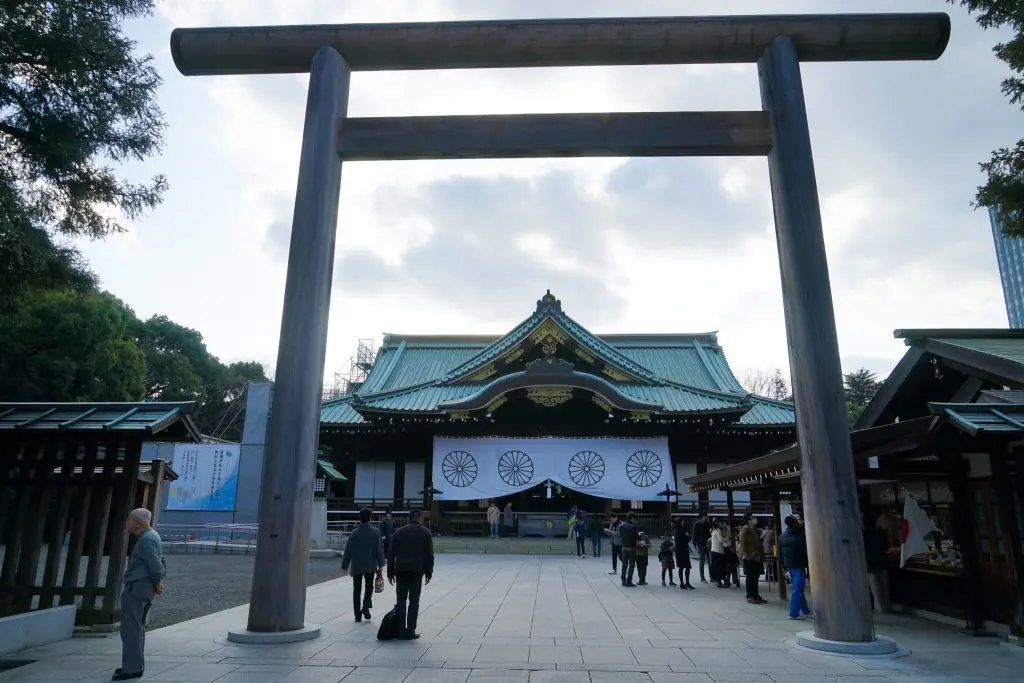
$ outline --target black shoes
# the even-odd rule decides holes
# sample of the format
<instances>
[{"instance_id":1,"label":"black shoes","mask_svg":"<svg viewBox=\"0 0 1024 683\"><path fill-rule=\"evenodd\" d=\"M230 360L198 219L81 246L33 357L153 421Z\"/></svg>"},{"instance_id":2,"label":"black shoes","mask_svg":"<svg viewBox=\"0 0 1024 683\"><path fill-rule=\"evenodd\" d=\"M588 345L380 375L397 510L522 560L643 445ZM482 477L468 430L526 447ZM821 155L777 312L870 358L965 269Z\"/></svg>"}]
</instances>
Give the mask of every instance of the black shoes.
<instances>
[{"instance_id":1,"label":"black shoes","mask_svg":"<svg viewBox=\"0 0 1024 683\"><path fill-rule=\"evenodd\" d=\"M372 619L369 607L364 607L362 611L362 617L369 621Z\"/></svg>"},{"instance_id":2,"label":"black shoes","mask_svg":"<svg viewBox=\"0 0 1024 683\"><path fill-rule=\"evenodd\" d=\"M140 671L135 673L125 673L121 668L117 668L114 673L111 680L114 681L122 681L142 678L144 671Z\"/></svg>"}]
</instances>

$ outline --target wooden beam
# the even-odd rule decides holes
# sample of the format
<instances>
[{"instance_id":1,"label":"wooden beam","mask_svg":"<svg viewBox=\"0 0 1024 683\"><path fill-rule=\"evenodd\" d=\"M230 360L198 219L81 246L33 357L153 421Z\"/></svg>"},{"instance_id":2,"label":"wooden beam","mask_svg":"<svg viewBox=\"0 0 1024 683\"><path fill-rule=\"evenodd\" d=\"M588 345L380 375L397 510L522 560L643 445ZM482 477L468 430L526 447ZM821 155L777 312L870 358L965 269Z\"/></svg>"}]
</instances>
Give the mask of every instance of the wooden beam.
<instances>
[{"instance_id":1,"label":"wooden beam","mask_svg":"<svg viewBox=\"0 0 1024 683\"><path fill-rule=\"evenodd\" d=\"M802 61L936 60L944 51L950 36L950 18L944 13L903 14L773 15L735 16L549 19L380 24L181 28L172 31L170 46L174 63L183 75L229 75L309 72L314 53L321 47L331 47L338 51L354 71L370 71L626 65L754 63L777 35L791 37Z\"/></svg>"},{"instance_id":2,"label":"wooden beam","mask_svg":"<svg viewBox=\"0 0 1024 683\"><path fill-rule=\"evenodd\" d=\"M581 157L763 156L771 150L772 136L769 118L766 112L676 112L581 114L547 114L391 117L346 119L339 128L338 151L344 161L441 159Z\"/></svg>"}]
</instances>

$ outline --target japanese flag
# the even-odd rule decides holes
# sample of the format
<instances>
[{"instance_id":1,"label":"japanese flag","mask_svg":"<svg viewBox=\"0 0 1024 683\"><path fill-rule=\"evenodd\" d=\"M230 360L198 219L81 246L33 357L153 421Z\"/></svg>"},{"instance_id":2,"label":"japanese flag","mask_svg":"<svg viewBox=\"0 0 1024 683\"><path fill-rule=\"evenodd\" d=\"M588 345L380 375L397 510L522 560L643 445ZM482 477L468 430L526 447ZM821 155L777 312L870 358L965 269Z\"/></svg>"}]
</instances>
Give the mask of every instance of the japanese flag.
<instances>
[{"instance_id":1,"label":"japanese flag","mask_svg":"<svg viewBox=\"0 0 1024 683\"><path fill-rule=\"evenodd\" d=\"M913 497L905 493L905 502L901 527L901 567L905 565L908 559L915 555L928 552L928 547L925 539L925 535L938 530L933 522L920 507Z\"/></svg>"}]
</instances>

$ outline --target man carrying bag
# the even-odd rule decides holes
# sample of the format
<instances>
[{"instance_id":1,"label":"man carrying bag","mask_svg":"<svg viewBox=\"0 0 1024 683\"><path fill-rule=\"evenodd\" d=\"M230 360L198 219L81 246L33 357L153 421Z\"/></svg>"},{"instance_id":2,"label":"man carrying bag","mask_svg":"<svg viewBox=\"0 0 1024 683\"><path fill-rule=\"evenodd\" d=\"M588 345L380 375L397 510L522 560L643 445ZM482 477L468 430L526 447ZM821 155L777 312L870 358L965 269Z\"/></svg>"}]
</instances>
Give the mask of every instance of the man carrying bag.
<instances>
[{"instance_id":1,"label":"man carrying bag","mask_svg":"<svg viewBox=\"0 0 1024 683\"><path fill-rule=\"evenodd\" d=\"M411 510L409 514L409 523L396 531L393 536L387 561L387 574L390 584L396 585L397 601L394 620L394 638L404 640L418 639L419 635L415 631L418 618L419 600L423 585L429 584L432 577L434 565L434 555L431 533L420 523L421 515L420 510Z\"/></svg>"}]
</instances>

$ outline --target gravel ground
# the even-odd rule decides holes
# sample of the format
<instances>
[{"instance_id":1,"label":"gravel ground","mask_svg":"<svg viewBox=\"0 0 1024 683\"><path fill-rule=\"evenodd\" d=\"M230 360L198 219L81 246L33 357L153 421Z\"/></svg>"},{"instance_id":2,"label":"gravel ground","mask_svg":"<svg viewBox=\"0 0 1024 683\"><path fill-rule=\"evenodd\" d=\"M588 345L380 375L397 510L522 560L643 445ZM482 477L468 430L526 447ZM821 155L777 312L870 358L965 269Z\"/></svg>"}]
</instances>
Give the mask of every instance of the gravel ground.
<instances>
[{"instance_id":1,"label":"gravel ground","mask_svg":"<svg viewBox=\"0 0 1024 683\"><path fill-rule=\"evenodd\" d=\"M148 625L148 629L155 629L245 604L250 601L251 582L255 557L251 555L209 554L171 554L166 556L168 567L168 575L165 581L165 592L154 604ZM341 576L341 558L326 559L310 559L307 586L335 579Z\"/></svg>"}]
</instances>

